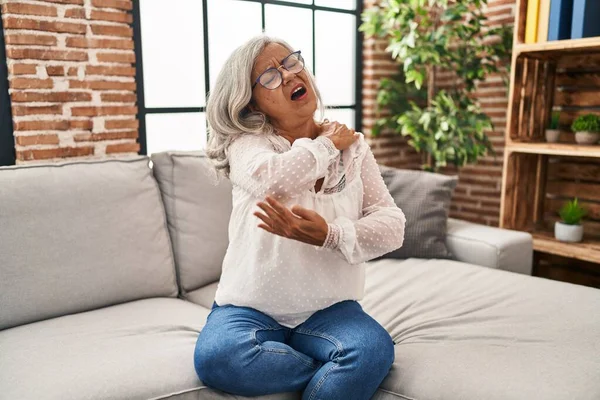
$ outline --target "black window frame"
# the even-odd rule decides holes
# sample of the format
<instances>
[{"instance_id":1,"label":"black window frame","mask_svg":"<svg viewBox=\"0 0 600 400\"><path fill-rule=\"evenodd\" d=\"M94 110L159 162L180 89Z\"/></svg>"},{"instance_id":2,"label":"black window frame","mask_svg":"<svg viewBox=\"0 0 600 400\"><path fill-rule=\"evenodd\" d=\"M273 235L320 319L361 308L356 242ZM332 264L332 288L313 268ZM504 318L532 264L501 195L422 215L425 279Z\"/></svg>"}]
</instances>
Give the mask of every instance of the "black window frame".
<instances>
[{"instance_id":1,"label":"black window frame","mask_svg":"<svg viewBox=\"0 0 600 400\"><path fill-rule=\"evenodd\" d=\"M14 165L16 162L16 155L10 97L9 93L7 60L6 55L6 49L4 37L4 29L0 10L0 166Z\"/></svg>"},{"instance_id":2,"label":"black window frame","mask_svg":"<svg viewBox=\"0 0 600 400\"><path fill-rule=\"evenodd\" d=\"M261 3L262 25L263 32L265 28L265 5L270 4L312 10L312 16L313 59L312 71L316 76L316 50L315 19L316 11L326 11L354 15L356 19L355 78L355 104L339 106L329 104L326 109L350 109L355 111L355 131L362 131L362 116L363 112L362 105L363 35L358 29L361 21L361 16L363 9L363 0L356 0L356 9L350 10L315 5L315 0L310 4L303 4L277 0L235 0L242 2ZM138 102L138 112L139 130L138 141L140 145L139 155L147 155L146 115L151 114L196 113L206 112L206 107L155 107L149 108L145 106L145 100L143 68L140 5L140 0L133 0L133 27L136 67L136 83ZM203 25L205 93L210 93L209 43L208 32L208 0L201 0L203 9Z\"/></svg>"}]
</instances>

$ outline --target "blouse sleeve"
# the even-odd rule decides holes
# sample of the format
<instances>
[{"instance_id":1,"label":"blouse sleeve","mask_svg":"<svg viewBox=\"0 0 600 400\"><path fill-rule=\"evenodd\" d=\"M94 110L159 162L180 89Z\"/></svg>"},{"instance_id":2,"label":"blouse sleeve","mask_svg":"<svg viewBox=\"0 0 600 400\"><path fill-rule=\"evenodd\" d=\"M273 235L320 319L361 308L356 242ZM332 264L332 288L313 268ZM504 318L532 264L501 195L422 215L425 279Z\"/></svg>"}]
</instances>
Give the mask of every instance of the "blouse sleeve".
<instances>
[{"instance_id":1,"label":"blouse sleeve","mask_svg":"<svg viewBox=\"0 0 600 400\"><path fill-rule=\"evenodd\" d=\"M401 247L403 243L406 219L402 210L396 205L385 184L374 156L367 143L363 144L368 147L361 166L361 178L364 186L362 217L355 221L343 216L339 216L332 222L328 224L329 228L327 237L322 247L330 249L336 252L351 264L358 264L378 257Z\"/></svg>"},{"instance_id":2,"label":"blouse sleeve","mask_svg":"<svg viewBox=\"0 0 600 400\"><path fill-rule=\"evenodd\" d=\"M241 137L234 141L229 148L230 178L233 183L238 185L259 199L269 195L276 199L293 198L298 196L312 187L318 179L325 176L329 165L335 160L339 153L333 142L323 135L315 139L305 138L296 139L293 143L290 150L278 154L267 139L256 135L249 135L245 137Z\"/></svg>"}]
</instances>

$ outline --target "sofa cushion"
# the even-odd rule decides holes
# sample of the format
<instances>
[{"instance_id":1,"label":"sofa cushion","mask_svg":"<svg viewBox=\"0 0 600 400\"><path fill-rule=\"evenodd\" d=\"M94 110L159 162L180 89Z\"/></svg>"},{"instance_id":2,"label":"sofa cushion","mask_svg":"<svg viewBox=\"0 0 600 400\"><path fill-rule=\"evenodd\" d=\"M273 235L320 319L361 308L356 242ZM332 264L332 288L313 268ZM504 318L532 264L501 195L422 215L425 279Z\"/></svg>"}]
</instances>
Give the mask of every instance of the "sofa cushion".
<instances>
[{"instance_id":1,"label":"sofa cushion","mask_svg":"<svg viewBox=\"0 0 600 400\"><path fill-rule=\"evenodd\" d=\"M446 245L446 231L452 193L458 182L458 177L422 171L403 170L380 165L382 176L395 202L403 211L406 217L405 233L403 246L379 258L389 258L404 259L413 257L429 259L434 258L447 259L452 257Z\"/></svg>"},{"instance_id":2,"label":"sofa cushion","mask_svg":"<svg viewBox=\"0 0 600 400\"><path fill-rule=\"evenodd\" d=\"M201 288L188 293L187 292L186 299L194 303L210 309L213 304L218 286L218 282L214 282Z\"/></svg>"},{"instance_id":3,"label":"sofa cushion","mask_svg":"<svg viewBox=\"0 0 600 400\"><path fill-rule=\"evenodd\" d=\"M174 264L164 209L156 182L153 178L147 157L137 157L114 160L66 162L53 164L0 167L0 329L53 317L149 297L177 295Z\"/></svg>"},{"instance_id":4,"label":"sofa cushion","mask_svg":"<svg viewBox=\"0 0 600 400\"><path fill-rule=\"evenodd\" d=\"M188 292L220 279L222 263L228 244L228 228L232 207L232 185L226 178L218 181L209 161L202 152L164 152L152 154L153 172L159 183L166 209L174 251L180 287L184 295Z\"/></svg>"},{"instance_id":5,"label":"sofa cushion","mask_svg":"<svg viewBox=\"0 0 600 400\"><path fill-rule=\"evenodd\" d=\"M109 400L152 399L230 399L235 397L207 387L197 378L193 363L193 355L198 334L205 323L209 310L180 299L158 298L136 301L78 314L70 315L0 331L0 399L31 399L66 400L97 399ZM296 394L289 393L287 397L265 396L264 400L297 399Z\"/></svg>"},{"instance_id":6,"label":"sofa cushion","mask_svg":"<svg viewBox=\"0 0 600 400\"><path fill-rule=\"evenodd\" d=\"M427 260L411 259L404 261L386 259L366 264L366 294L360 302L365 310L388 330L396 343L396 361L380 388L396 396L377 393L376 400L403 398L437 400L524 399L600 399L600 290L447 260Z\"/></svg>"}]
</instances>

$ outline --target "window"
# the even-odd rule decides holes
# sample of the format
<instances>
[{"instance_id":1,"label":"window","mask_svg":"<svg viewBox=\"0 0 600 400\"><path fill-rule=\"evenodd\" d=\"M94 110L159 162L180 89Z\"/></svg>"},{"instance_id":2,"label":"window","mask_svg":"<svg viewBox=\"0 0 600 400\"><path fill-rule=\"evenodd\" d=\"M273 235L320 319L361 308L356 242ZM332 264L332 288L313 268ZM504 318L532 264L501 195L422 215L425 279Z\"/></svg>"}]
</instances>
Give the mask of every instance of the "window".
<instances>
[{"instance_id":1,"label":"window","mask_svg":"<svg viewBox=\"0 0 600 400\"><path fill-rule=\"evenodd\" d=\"M222 66L233 50L250 38L263 33L282 38L295 48L301 50L308 66L314 73L326 107L325 117L360 129L361 123L360 85L362 72L362 39L357 29L363 1L351 0L172 0L167 8L164 2L135 0L134 5L134 29L136 55L141 154L148 154L168 150L198 150L205 147L207 139L205 110L206 96L210 91Z\"/></svg>"},{"instance_id":2,"label":"window","mask_svg":"<svg viewBox=\"0 0 600 400\"><path fill-rule=\"evenodd\" d=\"M4 32L1 15L0 16L0 166L15 164L15 148L13 134L13 129L11 112L10 99L8 91L7 68L4 37Z\"/></svg>"}]
</instances>

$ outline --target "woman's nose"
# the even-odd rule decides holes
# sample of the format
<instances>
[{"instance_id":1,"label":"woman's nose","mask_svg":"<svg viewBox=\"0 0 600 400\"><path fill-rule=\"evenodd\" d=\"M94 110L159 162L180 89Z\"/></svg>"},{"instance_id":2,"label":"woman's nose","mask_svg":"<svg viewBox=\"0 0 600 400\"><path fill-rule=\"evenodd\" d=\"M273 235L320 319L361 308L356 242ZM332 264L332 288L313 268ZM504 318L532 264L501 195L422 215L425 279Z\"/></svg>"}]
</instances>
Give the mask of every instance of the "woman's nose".
<instances>
[{"instance_id":1,"label":"woman's nose","mask_svg":"<svg viewBox=\"0 0 600 400\"><path fill-rule=\"evenodd\" d=\"M295 74L288 71L284 68L281 68L280 70L282 74L283 82L285 84L292 80L294 78Z\"/></svg>"}]
</instances>

